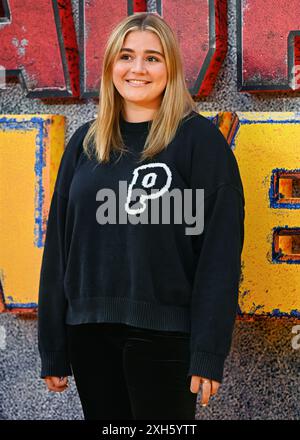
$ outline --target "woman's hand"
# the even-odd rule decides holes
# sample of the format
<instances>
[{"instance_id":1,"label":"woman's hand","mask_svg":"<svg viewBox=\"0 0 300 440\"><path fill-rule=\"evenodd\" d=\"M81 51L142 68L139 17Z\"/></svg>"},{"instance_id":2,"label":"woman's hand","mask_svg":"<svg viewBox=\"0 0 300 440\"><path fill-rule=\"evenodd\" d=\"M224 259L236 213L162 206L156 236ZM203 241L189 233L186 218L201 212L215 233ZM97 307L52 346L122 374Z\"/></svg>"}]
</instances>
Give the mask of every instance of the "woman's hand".
<instances>
[{"instance_id":1,"label":"woman's hand","mask_svg":"<svg viewBox=\"0 0 300 440\"><path fill-rule=\"evenodd\" d=\"M68 377L61 377L51 376L47 376L44 378L44 382L45 381L49 391L60 392L62 392L67 389L69 385L68 382Z\"/></svg>"},{"instance_id":2,"label":"woman's hand","mask_svg":"<svg viewBox=\"0 0 300 440\"><path fill-rule=\"evenodd\" d=\"M215 395L216 394L221 383L218 382L213 380L208 379L204 377L198 376L192 376L191 378L191 382L190 391L193 393L198 393L199 391L200 385L202 382L202 392L201 405L205 407L208 403L210 397Z\"/></svg>"}]
</instances>

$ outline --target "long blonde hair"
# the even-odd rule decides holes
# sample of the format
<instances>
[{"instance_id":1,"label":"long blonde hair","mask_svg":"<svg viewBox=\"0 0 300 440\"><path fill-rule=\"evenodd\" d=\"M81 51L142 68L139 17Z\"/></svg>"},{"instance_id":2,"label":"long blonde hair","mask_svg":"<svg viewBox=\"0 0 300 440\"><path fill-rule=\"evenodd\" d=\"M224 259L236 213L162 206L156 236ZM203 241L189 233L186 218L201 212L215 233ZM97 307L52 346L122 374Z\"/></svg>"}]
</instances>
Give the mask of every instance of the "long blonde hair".
<instances>
[{"instance_id":1,"label":"long blonde hair","mask_svg":"<svg viewBox=\"0 0 300 440\"><path fill-rule=\"evenodd\" d=\"M83 148L86 154L90 157L89 145L91 145L96 159L99 163L104 162L109 162L110 152L114 149L122 154L127 150L122 138L119 125L119 119L123 106L123 98L115 88L112 78L112 69L114 61L119 53L127 34L132 31L152 31L159 37L165 55L167 74L167 83L160 106L153 119L141 156L140 161L153 157L160 152L172 141L183 118L196 108L196 104L193 100L186 85L184 76L183 65L177 39L171 28L160 16L155 13L142 12L131 15L122 20L112 31L107 42L103 61L98 110L96 118L91 124L83 142Z\"/></svg>"}]
</instances>

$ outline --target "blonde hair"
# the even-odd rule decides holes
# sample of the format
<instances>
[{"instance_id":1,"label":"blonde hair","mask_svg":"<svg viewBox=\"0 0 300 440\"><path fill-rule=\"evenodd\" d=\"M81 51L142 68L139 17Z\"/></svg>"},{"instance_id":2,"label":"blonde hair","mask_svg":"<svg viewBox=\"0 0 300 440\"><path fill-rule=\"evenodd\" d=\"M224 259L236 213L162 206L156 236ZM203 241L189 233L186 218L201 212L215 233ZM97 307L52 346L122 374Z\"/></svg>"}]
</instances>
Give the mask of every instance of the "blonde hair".
<instances>
[{"instance_id":1,"label":"blonde hair","mask_svg":"<svg viewBox=\"0 0 300 440\"><path fill-rule=\"evenodd\" d=\"M169 25L156 13L141 12L127 17L120 22L113 30L108 39L104 53L98 110L96 118L91 124L83 142L83 149L90 158L89 144L92 144L97 162L109 162L111 150L119 151L122 155L127 150L122 138L119 125L119 119L123 106L123 98L115 88L112 78L112 70L113 64L121 49L126 36L130 31L152 31L159 37L164 53L167 72L167 83L160 106L153 119L141 156L140 161L153 157L160 152L172 141L183 118L196 108L196 104L190 94L185 82L182 59L177 39Z\"/></svg>"}]
</instances>

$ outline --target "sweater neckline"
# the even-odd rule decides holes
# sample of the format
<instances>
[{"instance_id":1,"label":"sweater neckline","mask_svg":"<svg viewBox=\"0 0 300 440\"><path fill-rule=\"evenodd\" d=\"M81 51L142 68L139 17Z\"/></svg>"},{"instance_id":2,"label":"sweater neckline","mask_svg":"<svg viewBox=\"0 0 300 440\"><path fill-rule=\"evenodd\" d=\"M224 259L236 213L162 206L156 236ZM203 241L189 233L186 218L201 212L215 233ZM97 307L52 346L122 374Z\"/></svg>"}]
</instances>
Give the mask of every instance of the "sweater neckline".
<instances>
[{"instance_id":1,"label":"sweater neckline","mask_svg":"<svg viewBox=\"0 0 300 440\"><path fill-rule=\"evenodd\" d=\"M120 118L119 120L120 124L120 128L128 132L134 132L138 133L148 131L153 120L149 120L140 122L132 122L126 121L123 117L122 113L120 113Z\"/></svg>"}]
</instances>

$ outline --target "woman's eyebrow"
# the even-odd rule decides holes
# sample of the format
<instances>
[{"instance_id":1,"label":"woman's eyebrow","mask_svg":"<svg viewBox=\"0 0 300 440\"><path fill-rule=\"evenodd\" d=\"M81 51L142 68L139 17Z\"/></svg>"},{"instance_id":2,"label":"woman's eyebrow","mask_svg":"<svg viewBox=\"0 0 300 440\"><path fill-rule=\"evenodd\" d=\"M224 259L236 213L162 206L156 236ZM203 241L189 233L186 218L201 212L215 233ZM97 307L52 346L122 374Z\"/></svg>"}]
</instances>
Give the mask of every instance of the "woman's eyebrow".
<instances>
[{"instance_id":1,"label":"woman's eyebrow","mask_svg":"<svg viewBox=\"0 0 300 440\"><path fill-rule=\"evenodd\" d=\"M145 50L144 53L154 53L158 54L164 58L164 55L158 51L157 51L153 49L148 49L150 50ZM133 53L134 51L133 49L129 48L122 48L120 52L128 51L129 52Z\"/></svg>"}]
</instances>

